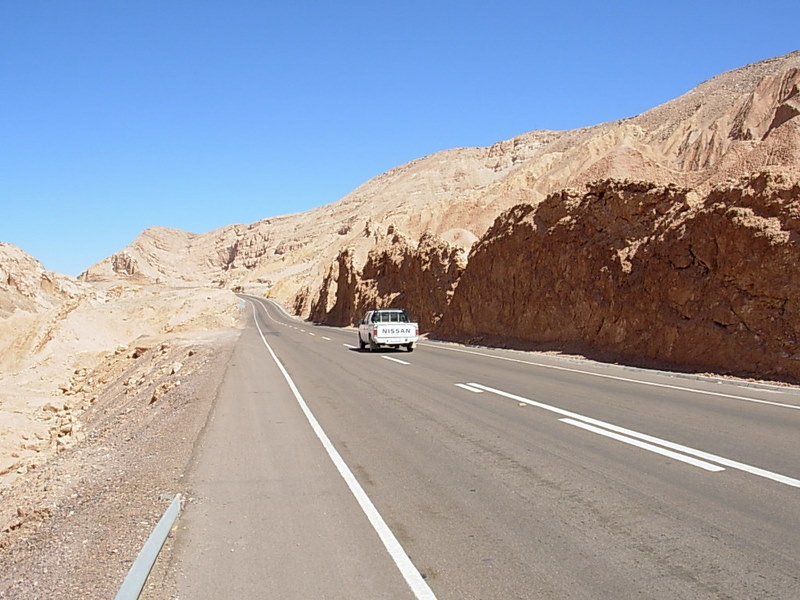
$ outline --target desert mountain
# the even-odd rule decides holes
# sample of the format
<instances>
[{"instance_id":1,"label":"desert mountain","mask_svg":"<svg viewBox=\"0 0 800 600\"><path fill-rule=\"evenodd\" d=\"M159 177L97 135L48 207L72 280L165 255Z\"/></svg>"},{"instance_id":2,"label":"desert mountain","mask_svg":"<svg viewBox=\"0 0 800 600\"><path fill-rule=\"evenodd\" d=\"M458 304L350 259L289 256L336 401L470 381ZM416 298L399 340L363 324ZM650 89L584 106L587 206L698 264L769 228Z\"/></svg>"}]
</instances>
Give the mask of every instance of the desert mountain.
<instances>
[{"instance_id":1,"label":"desert mountain","mask_svg":"<svg viewBox=\"0 0 800 600\"><path fill-rule=\"evenodd\" d=\"M16 370L25 360L43 348L52 337L57 322L79 304L83 299L94 295L91 286L63 275L47 271L40 262L16 246L6 243L0 243L0 324L0 374ZM15 335L7 335L13 331Z\"/></svg>"},{"instance_id":2,"label":"desert mountain","mask_svg":"<svg viewBox=\"0 0 800 600\"><path fill-rule=\"evenodd\" d=\"M51 597L108 598L115 593L143 542L136 527L131 527L131 515L161 515L159 492L176 488L207 416L237 332L241 311L239 299L229 290L126 285L92 285L46 271L39 262L15 246L0 243L0 574L0 598L30 598Z\"/></svg>"},{"instance_id":3,"label":"desert mountain","mask_svg":"<svg viewBox=\"0 0 800 600\"><path fill-rule=\"evenodd\" d=\"M184 285L207 284L230 286L262 282L274 286L273 294L291 306L302 287L315 293L342 248L352 248L352 259L359 269L367 262L367 253L393 230L416 242L426 232L457 248L468 250L501 212L520 202L536 204L551 193L602 178L635 179L660 184L673 184L707 191L712 185L767 167L800 165L800 139L796 117L800 112L800 51L719 75L677 99L632 118L572 131L534 131L489 147L448 150L410 162L370 180L337 202L303 213L267 219L248 225L234 225L199 235L160 228L148 229L127 248L88 269L81 277L89 281L128 279Z\"/></svg>"},{"instance_id":4,"label":"desert mountain","mask_svg":"<svg viewBox=\"0 0 800 600\"><path fill-rule=\"evenodd\" d=\"M521 327L512 317L497 325L520 343L573 344L600 352L726 370L730 356L691 356L672 341L697 321L653 335L652 349L631 344L631 336L664 324L664 311L704 319L717 325L703 335L721 345L720 331L749 330L747 352L761 352L766 331L755 328L742 311L766 310L768 297L786 308L788 287L762 289L756 271L747 284L730 280L713 269L724 263L729 274L740 268L719 253L710 263L696 256L710 230L696 225L694 219L714 227L716 248L736 248L741 260L766 237L772 240L758 256L760 261L771 262L770 249L794 253L798 233L794 218L800 157L800 51L716 76L680 97L635 117L572 131L534 131L486 148L453 149L415 160L372 179L337 202L307 212L227 227L200 235L159 228L148 229L127 248L87 270L80 278L91 282L120 280L184 285L209 285L269 293L303 317L332 324L349 325L366 306L401 304L412 310L427 331L463 339L495 339L501 331L475 325L497 319L485 295L512 293L514 306L537 312L535 328ZM654 279L641 275L657 264L643 261L647 258L683 270L701 261L714 281ZM779 366L763 359L754 372L800 377L792 362ZM578 286L584 295L571 311L590 310L591 316L547 309L546 297L563 308ZM713 314L676 305L702 302L705 296L717 298ZM510 254L497 243L527 230ZM651 286L652 305L638 305L644 284ZM791 340L774 351L786 357L798 354ZM558 232L560 244L535 239L543 232ZM479 298L485 313L473 314L464 305ZM575 226L568 233L549 217L555 214ZM775 322L793 324L784 315L764 314ZM680 251L663 247L667 240L684 248ZM673 289L658 289L659 282L677 286ZM791 260L771 267L787 270ZM629 315L621 306L639 306ZM717 222L708 215L727 215ZM732 225L738 218L748 226Z\"/></svg>"}]
</instances>

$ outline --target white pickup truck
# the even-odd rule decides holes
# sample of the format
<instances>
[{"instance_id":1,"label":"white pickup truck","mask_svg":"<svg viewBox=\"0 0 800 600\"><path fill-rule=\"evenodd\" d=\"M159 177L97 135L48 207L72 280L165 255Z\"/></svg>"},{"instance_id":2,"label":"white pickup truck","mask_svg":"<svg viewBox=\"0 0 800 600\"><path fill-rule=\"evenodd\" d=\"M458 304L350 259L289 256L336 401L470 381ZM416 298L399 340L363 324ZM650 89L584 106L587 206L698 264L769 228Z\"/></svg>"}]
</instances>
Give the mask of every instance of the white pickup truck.
<instances>
[{"instance_id":1,"label":"white pickup truck","mask_svg":"<svg viewBox=\"0 0 800 600\"><path fill-rule=\"evenodd\" d=\"M364 350L368 345L371 352L382 346L397 348L404 346L409 352L413 351L419 335L419 328L417 323L411 321L405 311L401 309L379 309L368 311L360 323L358 332L360 349Z\"/></svg>"}]
</instances>

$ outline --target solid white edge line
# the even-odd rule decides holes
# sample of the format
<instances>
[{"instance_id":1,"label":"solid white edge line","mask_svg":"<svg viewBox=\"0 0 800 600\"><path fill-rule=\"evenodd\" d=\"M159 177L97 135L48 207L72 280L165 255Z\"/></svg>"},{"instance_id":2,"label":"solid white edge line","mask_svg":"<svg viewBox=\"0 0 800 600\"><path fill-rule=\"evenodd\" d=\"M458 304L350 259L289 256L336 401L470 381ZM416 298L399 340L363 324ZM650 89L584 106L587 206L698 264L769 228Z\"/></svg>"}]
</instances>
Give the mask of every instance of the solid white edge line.
<instances>
[{"instance_id":1,"label":"solid white edge line","mask_svg":"<svg viewBox=\"0 0 800 600\"><path fill-rule=\"evenodd\" d=\"M263 343L282 374L312 428L367 517L414 594L420 600L436 600L436 596L426 582L386 523L324 431L309 408L290 376L268 343L258 323L257 315L253 307L254 321Z\"/></svg>"},{"instance_id":2,"label":"solid white edge line","mask_svg":"<svg viewBox=\"0 0 800 600\"><path fill-rule=\"evenodd\" d=\"M485 391L463 383L457 383L453 385L474 393L482 393Z\"/></svg>"},{"instance_id":3,"label":"solid white edge line","mask_svg":"<svg viewBox=\"0 0 800 600\"><path fill-rule=\"evenodd\" d=\"M559 421L626 443L670 458L690 464L709 471L715 472L724 471L723 467L680 454L655 445L644 442L593 426L586 423L569 418L561 418Z\"/></svg>"},{"instance_id":4,"label":"solid white edge line","mask_svg":"<svg viewBox=\"0 0 800 600\"><path fill-rule=\"evenodd\" d=\"M647 386L671 389L692 393L738 400L796 410L800 410L800 405L793 405L731 394L696 389L680 386L645 381L617 376L591 372L584 370L545 364L531 361L489 354L475 351L449 347L436 344L420 344L428 347L474 355L504 361L530 365L537 367L580 374L595 377L620 381Z\"/></svg>"},{"instance_id":5,"label":"solid white edge line","mask_svg":"<svg viewBox=\"0 0 800 600\"><path fill-rule=\"evenodd\" d=\"M742 463L645 434L640 433L549 405L476 383L468 383L470 385L498 395L544 409L566 417L574 419L649 442L706 460L772 480L794 487L800 488L800 480Z\"/></svg>"},{"instance_id":6,"label":"solid white edge line","mask_svg":"<svg viewBox=\"0 0 800 600\"><path fill-rule=\"evenodd\" d=\"M405 365L410 365L410 363L399 359L387 356L382 356L384 359L396 362L397 363Z\"/></svg>"}]
</instances>

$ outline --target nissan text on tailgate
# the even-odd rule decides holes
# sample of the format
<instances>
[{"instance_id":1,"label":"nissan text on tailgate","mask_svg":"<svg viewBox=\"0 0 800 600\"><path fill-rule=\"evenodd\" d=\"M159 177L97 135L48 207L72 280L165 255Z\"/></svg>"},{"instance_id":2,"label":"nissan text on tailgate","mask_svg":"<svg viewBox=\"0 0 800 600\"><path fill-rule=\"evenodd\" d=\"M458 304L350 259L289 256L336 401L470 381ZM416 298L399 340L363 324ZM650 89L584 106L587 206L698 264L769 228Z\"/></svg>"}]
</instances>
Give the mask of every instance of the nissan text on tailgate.
<instances>
[{"instance_id":1,"label":"nissan text on tailgate","mask_svg":"<svg viewBox=\"0 0 800 600\"><path fill-rule=\"evenodd\" d=\"M409 352L413 351L419 335L418 324L410 320L404 309L377 309L368 311L360 323L358 331L360 349L364 350L368 346L371 352L377 350L382 346L396 348L405 347Z\"/></svg>"}]
</instances>

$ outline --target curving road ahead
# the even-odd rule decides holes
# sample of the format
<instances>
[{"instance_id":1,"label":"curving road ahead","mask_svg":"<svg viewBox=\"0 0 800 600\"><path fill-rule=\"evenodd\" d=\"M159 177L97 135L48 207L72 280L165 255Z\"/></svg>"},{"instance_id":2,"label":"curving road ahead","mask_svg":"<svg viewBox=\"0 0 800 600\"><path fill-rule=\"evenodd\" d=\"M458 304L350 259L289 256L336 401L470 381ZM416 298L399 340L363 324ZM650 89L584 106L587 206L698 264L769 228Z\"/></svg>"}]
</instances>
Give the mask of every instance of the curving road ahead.
<instances>
[{"instance_id":1,"label":"curving road ahead","mask_svg":"<svg viewBox=\"0 0 800 600\"><path fill-rule=\"evenodd\" d=\"M181 519L175 547L181 598L416 599L613 599L800 598L800 390L640 370L536 354L421 342L415 352L360 352L354 330L316 326L291 318L269 301L246 297L250 323L241 336L189 476L193 498Z\"/></svg>"}]
</instances>

